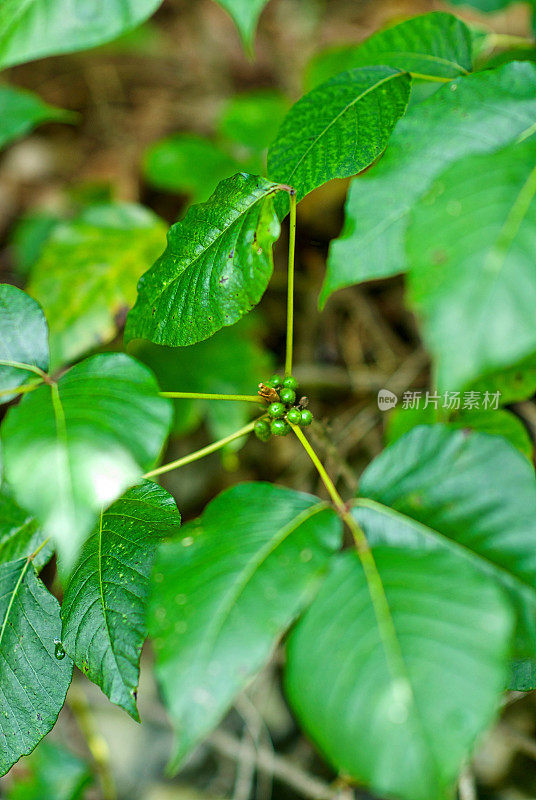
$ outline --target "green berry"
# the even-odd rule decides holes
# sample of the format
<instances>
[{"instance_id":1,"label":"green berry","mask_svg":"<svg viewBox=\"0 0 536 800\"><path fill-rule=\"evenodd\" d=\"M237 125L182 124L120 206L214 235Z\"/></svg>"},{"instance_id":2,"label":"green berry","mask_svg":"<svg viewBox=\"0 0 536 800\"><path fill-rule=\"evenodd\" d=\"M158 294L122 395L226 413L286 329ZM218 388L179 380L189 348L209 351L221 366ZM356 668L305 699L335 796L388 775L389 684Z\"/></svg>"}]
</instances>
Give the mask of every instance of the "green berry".
<instances>
[{"instance_id":1,"label":"green berry","mask_svg":"<svg viewBox=\"0 0 536 800\"><path fill-rule=\"evenodd\" d=\"M254 432L258 439L264 442L269 440L271 436L271 431L269 422L265 420L261 419L255 423L254 428Z\"/></svg>"},{"instance_id":2,"label":"green berry","mask_svg":"<svg viewBox=\"0 0 536 800\"><path fill-rule=\"evenodd\" d=\"M298 383L297 379L292 376L288 376L283 379L282 384L283 387L295 390L298 388Z\"/></svg>"},{"instance_id":3,"label":"green berry","mask_svg":"<svg viewBox=\"0 0 536 800\"><path fill-rule=\"evenodd\" d=\"M277 389L283 386L283 380L279 375L276 374L272 375L267 384L273 388Z\"/></svg>"},{"instance_id":4,"label":"green berry","mask_svg":"<svg viewBox=\"0 0 536 800\"><path fill-rule=\"evenodd\" d=\"M279 402L274 402L269 405L268 410L269 415L273 418L280 418L284 416L286 409L283 403Z\"/></svg>"},{"instance_id":5,"label":"green berry","mask_svg":"<svg viewBox=\"0 0 536 800\"><path fill-rule=\"evenodd\" d=\"M313 420L313 416L310 410L306 409L303 409L300 414L301 418L300 422L301 426L309 426L312 422Z\"/></svg>"},{"instance_id":6,"label":"green berry","mask_svg":"<svg viewBox=\"0 0 536 800\"><path fill-rule=\"evenodd\" d=\"M281 401L289 405L295 404L296 399L296 394L294 390L289 388L284 388L280 390L279 394Z\"/></svg>"},{"instance_id":7,"label":"green berry","mask_svg":"<svg viewBox=\"0 0 536 800\"><path fill-rule=\"evenodd\" d=\"M286 418L290 424L291 423L298 426L301 422L301 412L298 408L292 407L287 413Z\"/></svg>"},{"instance_id":8,"label":"green berry","mask_svg":"<svg viewBox=\"0 0 536 800\"><path fill-rule=\"evenodd\" d=\"M285 436L289 433L291 429L287 422L283 419L274 419L271 423L271 432L276 436Z\"/></svg>"}]
</instances>

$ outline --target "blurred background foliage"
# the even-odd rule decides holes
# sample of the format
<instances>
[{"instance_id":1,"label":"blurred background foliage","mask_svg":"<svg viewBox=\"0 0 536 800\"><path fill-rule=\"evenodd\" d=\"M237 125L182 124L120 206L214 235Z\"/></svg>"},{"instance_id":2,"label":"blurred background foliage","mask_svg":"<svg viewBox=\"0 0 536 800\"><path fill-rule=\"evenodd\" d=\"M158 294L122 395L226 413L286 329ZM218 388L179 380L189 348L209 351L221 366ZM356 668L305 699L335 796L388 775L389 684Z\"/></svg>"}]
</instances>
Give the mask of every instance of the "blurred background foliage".
<instances>
[{"instance_id":1,"label":"blurred background foliage","mask_svg":"<svg viewBox=\"0 0 536 800\"><path fill-rule=\"evenodd\" d=\"M220 180L239 171L264 173L267 148L290 105L307 89L344 66L344 45L357 43L386 24L435 9L454 10L476 26L474 35L492 47L481 54L495 65L513 57L535 59L536 50L529 42L519 49L517 38L531 36L531 4L489 0L441 2L432 0L271 0L261 15L253 58L246 54L230 17L210 0L166 0L152 19L114 42L89 51L45 59L5 70L6 81L36 93L42 100L26 97L35 126L18 124L9 87L0 85L0 110L14 122L1 144L9 144L0 158L0 280L23 286L43 305L50 324L53 366L59 370L83 355L99 349L121 350L125 314L134 301L137 279L164 249L167 226L183 215L188 204L206 199ZM8 800L68 800L103 797L93 778L109 750L120 797L136 800L294 800L306 798L349 800L367 795L341 788L298 730L281 696L278 656L237 704L220 729L191 757L178 779L162 780L172 737L152 679L150 646L144 650L139 701L143 726L138 726L90 684L77 684L54 732L0 782L0 795ZM377 409L376 394L381 387L397 393L429 386L429 366L411 314L404 308L401 278L345 289L333 295L322 315L316 310L329 241L339 234L347 181L333 181L307 197L299 206L296 345L296 374L318 420L310 433L330 472L354 491L364 464L416 422L400 413L390 419ZM276 270L269 289L254 315L191 348L173 349L138 343L130 351L154 369L163 390L251 393L282 362L285 332L286 231L276 249ZM240 480L268 480L324 495L304 455L286 438L265 447L252 438L238 454L236 446L165 477L165 485L176 497L185 521L196 515L216 492ZM536 704L533 696L510 696L500 724L482 744L468 778L463 800L479 797L512 800L536 797ZM167 457L174 459L241 427L249 411L242 405L176 400L174 432ZM535 403L523 403L494 417L492 424L532 458L536 419ZM461 416L454 425L480 425ZM498 46L481 32L496 32ZM418 87L411 102L423 99Z\"/></svg>"}]
</instances>

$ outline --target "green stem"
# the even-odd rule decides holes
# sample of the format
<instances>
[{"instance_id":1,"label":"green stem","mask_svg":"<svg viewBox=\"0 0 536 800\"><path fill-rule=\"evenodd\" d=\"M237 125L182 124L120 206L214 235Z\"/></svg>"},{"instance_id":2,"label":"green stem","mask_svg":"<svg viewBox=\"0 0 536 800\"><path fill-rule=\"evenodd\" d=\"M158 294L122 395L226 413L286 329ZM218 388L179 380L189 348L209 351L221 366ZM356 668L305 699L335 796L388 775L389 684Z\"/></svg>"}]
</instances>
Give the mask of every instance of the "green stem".
<instances>
[{"instance_id":1,"label":"green stem","mask_svg":"<svg viewBox=\"0 0 536 800\"><path fill-rule=\"evenodd\" d=\"M296 226L296 218L297 200L296 191L292 189L289 193L290 205L289 240L288 271L287 302L287 327L286 348L285 375L292 375L293 347L293 329L294 307L294 284L295 262Z\"/></svg>"},{"instance_id":2,"label":"green stem","mask_svg":"<svg viewBox=\"0 0 536 800\"><path fill-rule=\"evenodd\" d=\"M316 453L302 431L298 426L291 424L292 429L309 456L319 474L321 479L341 516L346 512L346 508L345 504L328 474Z\"/></svg>"},{"instance_id":3,"label":"green stem","mask_svg":"<svg viewBox=\"0 0 536 800\"><path fill-rule=\"evenodd\" d=\"M49 542L51 538L50 536L46 538L45 539L37 549L29 556L29 560L34 560L37 556Z\"/></svg>"},{"instance_id":4,"label":"green stem","mask_svg":"<svg viewBox=\"0 0 536 800\"><path fill-rule=\"evenodd\" d=\"M70 688L68 696L68 704L80 730L83 736L94 763L95 769L98 775L101 787L103 800L117 800L117 793L111 768L109 747L106 741L97 729L95 723L88 700L84 692L80 687L73 683Z\"/></svg>"},{"instance_id":5,"label":"green stem","mask_svg":"<svg viewBox=\"0 0 536 800\"><path fill-rule=\"evenodd\" d=\"M9 389L4 389L0 390L0 397L10 395L14 395L14 396L27 393L32 391L36 388L43 383L42 379L30 384L26 384L15 388Z\"/></svg>"},{"instance_id":6,"label":"green stem","mask_svg":"<svg viewBox=\"0 0 536 800\"><path fill-rule=\"evenodd\" d=\"M258 395L244 395L222 394L206 393L184 392L172 392L159 392L160 396L173 399L187 399L210 400L236 401L261 403L262 401Z\"/></svg>"},{"instance_id":7,"label":"green stem","mask_svg":"<svg viewBox=\"0 0 536 800\"><path fill-rule=\"evenodd\" d=\"M13 367L11 368L23 369L21 370L32 372L38 375L44 380L48 382L50 381L49 376L45 372L35 365L27 364L15 361L7 360L0 359L0 366Z\"/></svg>"},{"instance_id":8,"label":"green stem","mask_svg":"<svg viewBox=\"0 0 536 800\"><path fill-rule=\"evenodd\" d=\"M254 420L241 429L232 434L209 445L186 456L148 472L142 477L146 479L155 477L186 465L196 461L222 448L227 444L253 431L255 423Z\"/></svg>"},{"instance_id":9,"label":"green stem","mask_svg":"<svg viewBox=\"0 0 536 800\"><path fill-rule=\"evenodd\" d=\"M394 679L401 678L409 683L403 658L383 583L372 552L364 532L352 515L348 507L344 502L313 448L301 430L298 426L291 425L293 430L309 456L318 472L335 505L337 512L352 534L358 555L365 575L374 612L389 668Z\"/></svg>"}]
</instances>

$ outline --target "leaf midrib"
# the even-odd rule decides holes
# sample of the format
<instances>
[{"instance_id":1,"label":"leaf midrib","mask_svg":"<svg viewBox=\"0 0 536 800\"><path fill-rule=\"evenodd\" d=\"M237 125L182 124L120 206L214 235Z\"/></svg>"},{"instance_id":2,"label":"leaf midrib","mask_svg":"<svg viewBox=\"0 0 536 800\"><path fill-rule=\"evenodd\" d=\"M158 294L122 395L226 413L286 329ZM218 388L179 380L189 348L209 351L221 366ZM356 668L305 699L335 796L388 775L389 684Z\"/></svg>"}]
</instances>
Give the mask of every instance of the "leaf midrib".
<instances>
[{"instance_id":1,"label":"leaf midrib","mask_svg":"<svg viewBox=\"0 0 536 800\"><path fill-rule=\"evenodd\" d=\"M506 567L491 560L482 554L474 550L468 545L453 538L442 532L430 527L410 516L370 498L357 498L352 501L352 508L365 508L379 513L396 520L402 519L405 523L409 523L427 538L435 542L439 541L444 546L455 551L460 551L473 563L483 562L495 572L506 575L508 579L520 586L523 591L527 591L536 598L536 589L530 583L526 582L518 575L512 572Z\"/></svg>"},{"instance_id":2,"label":"leaf midrib","mask_svg":"<svg viewBox=\"0 0 536 800\"><path fill-rule=\"evenodd\" d=\"M318 503L300 513L279 531L278 535L269 540L246 564L240 573L239 579L234 585L228 595L226 602L221 605L219 613L214 618L212 629L206 637L203 649L203 656L212 651L228 617L251 580L260 567L275 550L301 525L317 514L330 507L328 503Z\"/></svg>"},{"instance_id":3,"label":"leaf midrib","mask_svg":"<svg viewBox=\"0 0 536 800\"><path fill-rule=\"evenodd\" d=\"M242 226L246 217L256 205L265 201L272 195L277 193L280 189L277 185L273 185L266 189L262 195L255 198L247 208L231 220L230 223L220 230L216 237L210 241L208 245L202 249L200 253L188 261L178 274L172 276L169 281L162 280L159 287L159 291L153 296L151 302L154 302L162 297L169 287L179 280L185 272L190 270L200 261L205 258L207 253L224 237L227 232L243 218ZM182 226L187 222L186 218L178 224ZM233 265L235 262L235 256L233 256ZM166 252L171 248L168 246Z\"/></svg>"},{"instance_id":4,"label":"leaf midrib","mask_svg":"<svg viewBox=\"0 0 536 800\"><path fill-rule=\"evenodd\" d=\"M348 110L370 93L376 90L385 83L394 79L398 79L406 73L403 71L399 71L383 78L379 81L362 92L343 108L318 135L314 141L310 144L289 174L286 180L290 182L293 176L303 161L309 154L313 148L317 145L319 141L338 120L342 116L348 112Z\"/></svg>"},{"instance_id":5,"label":"leaf midrib","mask_svg":"<svg viewBox=\"0 0 536 800\"><path fill-rule=\"evenodd\" d=\"M0 649L3 639L8 621L13 605L16 596L20 588L20 586L28 569L31 560L29 556L22 568L21 573L13 590L0 631Z\"/></svg>"}]
</instances>

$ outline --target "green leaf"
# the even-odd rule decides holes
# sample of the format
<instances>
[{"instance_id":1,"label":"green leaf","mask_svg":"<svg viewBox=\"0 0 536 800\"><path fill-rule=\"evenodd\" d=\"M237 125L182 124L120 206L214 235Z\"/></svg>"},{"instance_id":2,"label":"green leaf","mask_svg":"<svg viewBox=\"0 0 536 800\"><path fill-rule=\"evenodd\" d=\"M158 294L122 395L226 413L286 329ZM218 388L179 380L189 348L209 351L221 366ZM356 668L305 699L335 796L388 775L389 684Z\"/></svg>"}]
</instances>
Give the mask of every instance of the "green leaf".
<instances>
[{"instance_id":1,"label":"green leaf","mask_svg":"<svg viewBox=\"0 0 536 800\"><path fill-rule=\"evenodd\" d=\"M7 390L16 389L30 378L35 378L35 371L47 371L49 363L48 330L44 314L38 303L18 288L7 284L0 284L0 393L0 403L10 400L15 395L2 393ZM21 368L3 365L2 361L20 364ZM34 369L25 370L21 365L31 365Z\"/></svg>"},{"instance_id":2,"label":"green leaf","mask_svg":"<svg viewBox=\"0 0 536 800\"><path fill-rule=\"evenodd\" d=\"M72 663L69 658L58 660L55 656L55 640L59 641L61 626L58 603L37 577L29 558L23 558L0 566L0 678L2 711L0 715L0 774L4 775L21 756L29 754L54 725L63 705L72 674Z\"/></svg>"},{"instance_id":3,"label":"green leaf","mask_svg":"<svg viewBox=\"0 0 536 800\"><path fill-rule=\"evenodd\" d=\"M162 251L165 240L165 226L161 219L144 207L132 204L105 204L88 207L75 219L56 226L44 246L39 260L32 271L28 290L43 306L50 328L51 363L56 366L70 362L86 352L115 338L129 307L133 306L136 296L135 285L140 276Z\"/></svg>"},{"instance_id":4,"label":"green leaf","mask_svg":"<svg viewBox=\"0 0 536 800\"><path fill-rule=\"evenodd\" d=\"M132 348L133 354L153 370L163 391L173 391L255 395L259 382L264 380L273 372L273 360L270 353L262 347L260 340L260 326L257 319L252 315L243 319L233 327L223 329L209 339L187 348L169 348L142 342ZM199 424L205 415L212 438L216 440L227 436L245 425L256 405L249 403L178 399L174 401L175 409L174 433L184 433Z\"/></svg>"},{"instance_id":5,"label":"green leaf","mask_svg":"<svg viewBox=\"0 0 536 800\"><path fill-rule=\"evenodd\" d=\"M405 238L409 213L417 200L448 165L470 153L490 152L531 133L536 117L536 67L528 63L511 63L497 70L473 74L444 86L429 99L411 108L398 125L385 155L374 170L352 182L346 207L345 224L340 238L332 242L328 262L328 270L321 295L321 305L337 289L362 281L390 276L406 269Z\"/></svg>"},{"instance_id":6,"label":"green leaf","mask_svg":"<svg viewBox=\"0 0 536 800\"><path fill-rule=\"evenodd\" d=\"M359 67L374 65L384 65L410 73L417 78L452 80L468 73L472 70L472 39L470 31L464 23L453 15L443 12L433 12L411 18L393 26L379 31L359 45L354 44L326 50L316 55L307 68L306 85L311 88L322 83L340 72Z\"/></svg>"},{"instance_id":7,"label":"green leaf","mask_svg":"<svg viewBox=\"0 0 536 800\"><path fill-rule=\"evenodd\" d=\"M278 639L312 598L332 552L341 544L341 528L339 519L328 505L311 496L268 484L253 483L235 486L212 501L198 520L184 527L181 539L160 548L154 573L154 589L149 610L148 623L156 654L156 671L165 703L174 724L176 739L171 765L175 767L214 727L249 680L267 661Z\"/></svg>"},{"instance_id":8,"label":"green leaf","mask_svg":"<svg viewBox=\"0 0 536 800\"><path fill-rule=\"evenodd\" d=\"M519 418L509 411L502 409L462 409L454 412L445 424L451 429L470 429L479 432L502 436L531 460L534 453L534 446L526 428ZM413 428L420 425L433 425L438 422L436 410L431 406L414 408L399 408L393 411L389 417L386 434L387 443L392 444Z\"/></svg>"},{"instance_id":9,"label":"green leaf","mask_svg":"<svg viewBox=\"0 0 536 800\"><path fill-rule=\"evenodd\" d=\"M172 411L170 402L158 396L158 387L151 373L142 365L124 354L102 354L85 360L64 374L57 384L41 386L23 398L19 405L9 410L2 427L2 437L5 473L18 503L38 517L46 535L51 535L57 544L66 570L71 568L84 540L91 530L102 508L108 506L155 463L168 432Z\"/></svg>"},{"instance_id":10,"label":"green leaf","mask_svg":"<svg viewBox=\"0 0 536 800\"><path fill-rule=\"evenodd\" d=\"M237 161L218 146L207 139L189 134L177 134L161 140L150 146L146 152L144 162L144 173L148 182L160 189L188 195L194 203L205 202L214 191L218 183L236 173L239 168Z\"/></svg>"},{"instance_id":11,"label":"green leaf","mask_svg":"<svg viewBox=\"0 0 536 800\"><path fill-rule=\"evenodd\" d=\"M42 123L49 121L70 122L74 120L75 115L69 112L44 103L37 95L27 91L6 85L0 85L0 149L15 140L30 132L33 128ZM0 19L2 13L0 9Z\"/></svg>"},{"instance_id":12,"label":"green leaf","mask_svg":"<svg viewBox=\"0 0 536 800\"><path fill-rule=\"evenodd\" d=\"M215 0L219 5L227 11L233 20L247 49L251 49L259 17L263 8L267 4L268 0Z\"/></svg>"},{"instance_id":13,"label":"green leaf","mask_svg":"<svg viewBox=\"0 0 536 800\"><path fill-rule=\"evenodd\" d=\"M410 297L422 321L425 340L435 359L438 387L445 389L459 389L492 371L509 367L528 357L536 358L536 274L532 257L536 248L536 142L528 141L489 155L470 156L458 162L441 174L428 193L413 209L407 235Z\"/></svg>"},{"instance_id":14,"label":"green leaf","mask_svg":"<svg viewBox=\"0 0 536 800\"><path fill-rule=\"evenodd\" d=\"M502 585L507 591L517 612L518 620L514 657L521 660L536 659L536 562L534 558L534 539L536 532L536 485L533 467L526 458L501 437L466 431L453 431L441 425L417 427L388 448L365 470L360 483L360 497L355 502L353 513L373 545L380 543L403 548L405 555L411 548L448 549L461 563L468 561Z\"/></svg>"},{"instance_id":15,"label":"green leaf","mask_svg":"<svg viewBox=\"0 0 536 800\"><path fill-rule=\"evenodd\" d=\"M276 90L259 90L238 94L228 100L222 112L218 125L218 130L221 136L252 151L259 152L267 148L275 137L280 126L288 110L289 102L286 96Z\"/></svg>"},{"instance_id":16,"label":"green leaf","mask_svg":"<svg viewBox=\"0 0 536 800\"><path fill-rule=\"evenodd\" d=\"M84 790L92 781L91 771L88 763L76 756L66 749L45 740L36 749L23 763L24 772L9 789L7 793L7 800L43 800L48 797L57 800L79 800Z\"/></svg>"},{"instance_id":17,"label":"green leaf","mask_svg":"<svg viewBox=\"0 0 536 800\"><path fill-rule=\"evenodd\" d=\"M410 79L408 75L387 67L378 66L353 69L336 76L304 96L290 110L268 152L268 178L295 187L299 200L314 189L334 178L342 178L354 175L369 166L384 150L394 126L406 109L410 90ZM288 199L282 198L281 204L281 208L288 208Z\"/></svg>"},{"instance_id":18,"label":"green leaf","mask_svg":"<svg viewBox=\"0 0 536 800\"><path fill-rule=\"evenodd\" d=\"M136 703L141 649L146 636L145 612L149 589L149 580L159 540L176 532L180 526L180 516L173 499L165 490L149 481L128 491L109 508L101 513L98 523L84 545L65 592L61 613L63 624L62 638L65 649L78 667L90 680L98 684L111 701L125 709L135 720L139 721Z\"/></svg>"},{"instance_id":19,"label":"green leaf","mask_svg":"<svg viewBox=\"0 0 536 800\"><path fill-rule=\"evenodd\" d=\"M536 392L536 359L532 356L527 359L524 359L512 367L490 373L473 383L470 388L476 391L500 392L500 404L508 404L525 400L531 398Z\"/></svg>"},{"instance_id":20,"label":"green leaf","mask_svg":"<svg viewBox=\"0 0 536 800\"><path fill-rule=\"evenodd\" d=\"M155 343L174 346L190 345L207 338L223 327L234 324L258 303L267 286L273 270L272 246L280 234L280 228L273 206L273 196L279 189L278 185L254 176L241 173L219 184L214 194L206 203L191 207L183 220L173 225L169 232L167 249L150 270L138 282L138 301L128 316L125 336L126 342L135 338L147 339Z\"/></svg>"},{"instance_id":21,"label":"green leaf","mask_svg":"<svg viewBox=\"0 0 536 800\"><path fill-rule=\"evenodd\" d=\"M16 504L7 486L3 484L0 488L0 564L32 555L44 542L46 538L34 518ZM38 569L44 565L51 557L53 551L52 544L44 546L33 560L34 566Z\"/></svg>"},{"instance_id":22,"label":"green leaf","mask_svg":"<svg viewBox=\"0 0 536 800\"><path fill-rule=\"evenodd\" d=\"M54 229L61 221L57 214L44 211L30 211L19 218L14 227L10 237L10 243L13 261L18 273L26 276L41 255L45 243Z\"/></svg>"},{"instance_id":23,"label":"green leaf","mask_svg":"<svg viewBox=\"0 0 536 800\"><path fill-rule=\"evenodd\" d=\"M380 548L373 552L383 599L381 616L377 616L365 572L354 551L340 556L313 603L289 639L286 684L289 700L302 726L337 770L372 788L374 794L407 800L440 800L453 796L455 780L476 738L493 721L504 684L512 619L503 595L489 578L445 551L426 553Z\"/></svg>"},{"instance_id":24,"label":"green leaf","mask_svg":"<svg viewBox=\"0 0 536 800\"><path fill-rule=\"evenodd\" d=\"M3 0L0 9L0 69L50 55L67 53L87 49L112 40L143 22L160 6L162 0L112 0L104 5L88 4L88 0L55 0L51 3L46 0Z\"/></svg>"}]
</instances>

